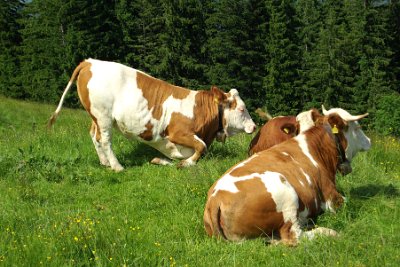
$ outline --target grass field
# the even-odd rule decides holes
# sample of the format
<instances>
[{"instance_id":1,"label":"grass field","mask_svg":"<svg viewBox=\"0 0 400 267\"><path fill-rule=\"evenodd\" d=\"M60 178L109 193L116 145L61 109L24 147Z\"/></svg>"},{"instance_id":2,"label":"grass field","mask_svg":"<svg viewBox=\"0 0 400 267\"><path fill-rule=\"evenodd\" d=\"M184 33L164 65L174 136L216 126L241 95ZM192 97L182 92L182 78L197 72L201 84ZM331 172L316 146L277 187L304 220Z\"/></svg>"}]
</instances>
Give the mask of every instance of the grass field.
<instances>
[{"instance_id":1,"label":"grass field","mask_svg":"<svg viewBox=\"0 0 400 267\"><path fill-rule=\"evenodd\" d=\"M155 166L148 163L158 153L148 146L127 140L115 132L113 145L115 153L126 170L120 173L115 173L100 165L88 133L90 119L83 110L63 109L53 130L49 132L45 129L46 121L54 110L55 106L17 101L0 97L0 266L325 266L400 266L400 141L391 137L383 137L368 133L374 143L370 151L359 154L353 162L353 173L345 177L338 177L338 187L349 201L335 214L324 214L316 221L318 225L333 228L341 234L338 238L320 237L312 241L303 240L298 247L268 246L261 238L240 243L232 243L207 237L203 228L202 215L208 189L229 167L246 157L246 149L252 136L240 135L227 140L227 144L214 143L207 154L195 166L184 169L168 166Z\"/></svg>"}]
</instances>

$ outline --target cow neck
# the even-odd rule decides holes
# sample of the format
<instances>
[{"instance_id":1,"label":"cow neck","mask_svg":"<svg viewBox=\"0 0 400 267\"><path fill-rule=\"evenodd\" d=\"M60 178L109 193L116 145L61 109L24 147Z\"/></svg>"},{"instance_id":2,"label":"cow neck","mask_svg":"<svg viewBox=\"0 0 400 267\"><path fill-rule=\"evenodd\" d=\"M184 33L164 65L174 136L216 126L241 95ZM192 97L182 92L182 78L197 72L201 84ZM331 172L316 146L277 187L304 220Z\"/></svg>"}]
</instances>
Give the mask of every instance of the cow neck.
<instances>
[{"instance_id":1,"label":"cow neck","mask_svg":"<svg viewBox=\"0 0 400 267\"><path fill-rule=\"evenodd\" d=\"M340 143L340 140L338 134L334 134L335 144L336 142L336 148L338 153L338 157L339 161L338 162L338 166L343 163L347 161L346 155L343 147Z\"/></svg>"},{"instance_id":2,"label":"cow neck","mask_svg":"<svg viewBox=\"0 0 400 267\"><path fill-rule=\"evenodd\" d=\"M218 132L223 132L224 128L223 125L223 121L224 109L222 105L220 104L218 104Z\"/></svg>"},{"instance_id":3,"label":"cow neck","mask_svg":"<svg viewBox=\"0 0 400 267\"><path fill-rule=\"evenodd\" d=\"M307 142L310 149L311 154L316 157L317 161L321 161L321 162L329 172L330 179L334 179L335 174L337 170L338 162L337 146L335 138L328 128L328 125L324 124L323 126L319 126L313 127L303 133L307 137L308 141ZM330 176L333 175L333 177Z\"/></svg>"},{"instance_id":4,"label":"cow neck","mask_svg":"<svg viewBox=\"0 0 400 267\"><path fill-rule=\"evenodd\" d=\"M345 150L341 144L338 134L334 133L334 138L335 140L338 157L338 162L336 167L339 172L343 175L346 175L353 171L352 170L350 162L347 158L346 155Z\"/></svg>"},{"instance_id":5,"label":"cow neck","mask_svg":"<svg viewBox=\"0 0 400 267\"><path fill-rule=\"evenodd\" d=\"M330 133L331 138L333 138L336 147L337 157L336 171L338 171L344 175L345 175L351 172L351 168L350 163L347 158L346 156L344 147L341 144L340 138L339 137L339 133L332 130L331 127L325 126L325 130L329 133Z\"/></svg>"}]
</instances>

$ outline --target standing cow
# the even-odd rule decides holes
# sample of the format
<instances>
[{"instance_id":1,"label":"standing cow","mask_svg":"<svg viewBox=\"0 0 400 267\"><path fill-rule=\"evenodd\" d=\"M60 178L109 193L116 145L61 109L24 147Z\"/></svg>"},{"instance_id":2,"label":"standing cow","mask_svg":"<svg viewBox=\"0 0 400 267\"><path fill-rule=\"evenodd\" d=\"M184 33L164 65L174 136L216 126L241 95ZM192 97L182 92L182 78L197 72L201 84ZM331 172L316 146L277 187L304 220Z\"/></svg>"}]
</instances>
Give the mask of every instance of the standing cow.
<instances>
[{"instance_id":1,"label":"standing cow","mask_svg":"<svg viewBox=\"0 0 400 267\"><path fill-rule=\"evenodd\" d=\"M72 84L76 81L79 98L82 104L93 120L90 132L94 145L102 165L110 166L115 171L123 170L112 150L111 145L112 126L116 125L121 132L128 138L134 137L158 150L170 159L183 159L179 164L180 167L194 165L199 158L216 137L221 140L240 132L252 133L256 127L236 89L232 89L226 94L216 87L212 87L210 91L194 91L172 85L164 81L152 77L140 71L118 63L87 59L79 64L74 71L70 80L62 95L59 105L49 121L49 127L54 123L61 109L65 97ZM151 163L162 164L170 164L169 160L154 158Z\"/></svg>"},{"instance_id":2,"label":"standing cow","mask_svg":"<svg viewBox=\"0 0 400 267\"><path fill-rule=\"evenodd\" d=\"M239 163L231 168L210 188L204 212L204 223L206 231L210 236L220 236L226 239L235 241L262 236L279 237L284 244L291 245L296 245L300 236L311 238L316 234L336 235L335 231L324 228L317 228L310 231L304 232L301 227L309 218L314 218L325 210L334 210L342 204L343 198L336 188L335 176L337 171L343 171L340 165L346 161L350 162L357 152L368 150L371 145L370 140L362 131L357 121L368 115L353 116L343 109L332 109L328 111L323 109L325 116L319 115L311 128L290 139L267 150L262 151ZM306 125L311 123L308 116L300 116L299 123Z\"/></svg>"}]
</instances>

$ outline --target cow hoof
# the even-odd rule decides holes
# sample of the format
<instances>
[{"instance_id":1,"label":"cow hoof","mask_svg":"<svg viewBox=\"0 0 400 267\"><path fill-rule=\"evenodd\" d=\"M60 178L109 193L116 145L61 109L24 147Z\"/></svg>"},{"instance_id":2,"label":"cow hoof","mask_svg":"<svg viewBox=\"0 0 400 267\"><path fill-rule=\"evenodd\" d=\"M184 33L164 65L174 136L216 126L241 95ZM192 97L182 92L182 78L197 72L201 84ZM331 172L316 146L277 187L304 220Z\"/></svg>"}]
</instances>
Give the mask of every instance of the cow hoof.
<instances>
[{"instance_id":1,"label":"cow hoof","mask_svg":"<svg viewBox=\"0 0 400 267\"><path fill-rule=\"evenodd\" d=\"M181 161L177 164L177 168L183 168L195 165L196 164L192 161L187 160L183 160Z\"/></svg>"},{"instance_id":2,"label":"cow hoof","mask_svg":"<svg viewBox=\"0 0 400 267\"><path fill-rule=\"evenodd\" d=\"M121 165L117 165L117 166L112 167L112 171L113 170L116 172L120 172L124 170L124 169Z\"/></svg>"},{"instance_id":3,"label":"cow hoof","mask_svg":"<svg viewBox=\"0 0 400 267\"><path fill-rule=\"evenodd\" d=\"M103 166L110 167L111 166L108 160L106 161L100 161L100 164Z\"/></svg>"},{"instance_id":4,"label":"cow hoof","mask_svg":"<svg viewBox=\"0 0 400 267\"><path fill-rule=\"evenodd\" d=\"M161 159L161 158L156 157L152 159L150 163L152 164L161 165L170 165L172 164L169 160L165 159Z\"/></svg>"}]
</instances>

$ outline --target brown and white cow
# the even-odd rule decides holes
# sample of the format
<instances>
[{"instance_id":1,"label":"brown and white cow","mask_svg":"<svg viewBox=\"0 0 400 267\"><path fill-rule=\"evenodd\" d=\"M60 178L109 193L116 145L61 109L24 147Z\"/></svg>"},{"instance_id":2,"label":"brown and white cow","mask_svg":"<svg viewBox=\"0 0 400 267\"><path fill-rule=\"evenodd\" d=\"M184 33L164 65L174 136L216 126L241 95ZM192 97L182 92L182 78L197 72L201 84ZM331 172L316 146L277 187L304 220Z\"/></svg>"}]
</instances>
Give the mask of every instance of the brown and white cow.
<instances>
[{"instance_id":1,"label":"brown and white cow","mask_svg":"<svg viewBox=\"0 0 400 267\"><path fill-rule=\"evenodd\" d=\"M204 223L206 231L210 236L221 236L226 239L234 241L263 236L268 237L279 237L284 244L291 245L296 245L300 237L304 236L311 239L316 234L336 235L336 231L325 228L316 228L310 231L303 231L302 228L309 218L314 218L324 210L329 210L333 211L342 204L343 198L336 188L335 175L341 163L347 159L350 163L357 152L368 150L371 145L369 138L364 134L356 121L368 115L353 116L343 109L334 109L326 112L327 116L320 115L315 122L315 126L286 141L271 148L257 153L229 169L209 190L204 212ZM309 116L299 117L299 124L310 124Z\"/></svg>"},{"instance_id":2,"label":"brown and white cow","mask_svg":"<svg viewBox=\"0 0 400 267\"><path fill-rule=\"evenodd\" d=\"M94 145L102 165L111 166L112 170L119 171L123 169L113 152L111 145L112 126L116 125L121 132L128 138L135 138L153 147L171 159L182 159L178 166L185 166L194 165L199 158L216 137L220 140L240 132L252 133L256 127L236 89L231 89L227 94L216 87L212 87L210 91L195 91L172 85L164 81L152 77L140 71L115 62L109 62L92 59L87 59L77 66L61 98L59 105L49 121L49 127L53 124L61 109L66 94L76 79L78 93L82 104L93 120L90 132ZM151 161L158 164L170 164L167 160L156 158Z\"/></svg>"}]
</instances>

